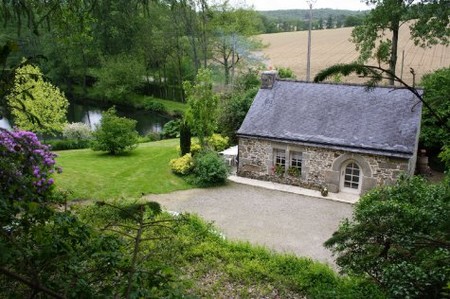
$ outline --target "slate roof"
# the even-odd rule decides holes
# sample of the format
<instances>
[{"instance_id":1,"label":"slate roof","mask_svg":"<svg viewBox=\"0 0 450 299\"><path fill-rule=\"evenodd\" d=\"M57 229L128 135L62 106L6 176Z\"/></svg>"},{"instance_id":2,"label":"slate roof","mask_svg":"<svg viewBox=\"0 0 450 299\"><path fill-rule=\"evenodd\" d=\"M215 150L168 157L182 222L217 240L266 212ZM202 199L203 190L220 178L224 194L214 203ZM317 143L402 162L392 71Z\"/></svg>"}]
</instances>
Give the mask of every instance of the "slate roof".
<instances>
[{"instance_id":1,"label":"slate roof","mask_svg":"<svg viewBox=\"0 0 450 299\"><path fill-rule=\"evenodd\" d=\"M421 102L409 91L404 89L388 87L377 87L369 91L365 86L355 85L349 85L276 80L272 89L260 89L241 127L237 132L238 136L256 137L286 141L315 146L324 147L405 158L409 158L414 154L420 126L421 114Z\"/></svg>"}]
</instances>

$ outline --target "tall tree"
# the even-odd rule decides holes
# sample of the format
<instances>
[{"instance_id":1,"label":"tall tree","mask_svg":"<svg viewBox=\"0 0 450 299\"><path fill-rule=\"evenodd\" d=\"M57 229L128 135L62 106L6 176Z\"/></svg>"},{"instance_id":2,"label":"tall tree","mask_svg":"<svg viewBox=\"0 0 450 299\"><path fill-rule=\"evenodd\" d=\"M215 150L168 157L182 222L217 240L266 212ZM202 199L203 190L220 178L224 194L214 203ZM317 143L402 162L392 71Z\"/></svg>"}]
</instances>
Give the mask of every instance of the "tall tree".
<instances>
[{"instance_id":1,"label":"tall tree","mask_svg":"<svg viewBox=\"0 0 450 299\"><path fill-rule=\"evenodd\" d=\"M217 124L217 119L218 97L212 90L212 75L210 70L206 69L200 69L198 73L194 84L187 82L184 83L184 87L187 95L188 103L188 109L186 118L189 125L197 135L202 147L206 146L207 137L211 136L216 128Z\"/></svg>"},{"instance_id":2,"label":"tall tree","mask_svg":"<svg viewBox=\"0 0 450 299\"><path fill-rule=\"evenodd\" d=\"M332 15L329 15L328 19L327 20L326 29L330 29L334 28L333 19Z\"/></svg>"},{"instance_id":3,"label":"tall tree","mask_svg":"<svg viewBox=\"0 0 450 299\"><path fill-rule=\"evenodd\" d=\"M26 65L17 69L14 82L14 86L7 97L8 103L11 108L15 123L20 129L33 131L39 133L55 134L53 133L61 132L66 122L66 113L69 104L63 93L49 82L44 81L43 76L39 68L31 65ZM34 121L29 118L29 112L37 117L38 121Z\"/></svg>"},{"instance_id":4,"label":"tall tree","mask_svg":"<svg viewBox=\"0 0 450 299\"><path fill-rule=\"evenodd\" d=\"M261 20L255 11L247 9L237 9L231 8L226 1L224 4L214 8L213 17L211 23L214 36L212 45L213 49L213 59L223 67L226 86L233 81L236 66L241 60L248 49L256 45L251 43L250 36L258 32L261 25Z\"/></svg>"},{"instance_id":5,"label":"tall tree","mask_svg":"<svg viewBox=\"0 0 450 299\"><path fill-rule=\"evenodd\" d=\"M378 47L384 48L389 47L388 55L383 56L383 61L388 62L390 73L396 74L397 55L399 32L401 26L410 21L411 36L417 44L424 46L431 44L441 43L448 45L450 32L449 23L450 7L447 0L437 0L431 2L427 0L416 1L412 0L364 0L368 4L374 4L375 8L371 10L365 19L363 24L355 28L352 33L352 39L360 53L360 62L364 62L373 56L374 51L380 53L377 49L377 41L381 41ZM394 86L394 78L390 77L389 83Z\"/></svg>"}]
</instances>

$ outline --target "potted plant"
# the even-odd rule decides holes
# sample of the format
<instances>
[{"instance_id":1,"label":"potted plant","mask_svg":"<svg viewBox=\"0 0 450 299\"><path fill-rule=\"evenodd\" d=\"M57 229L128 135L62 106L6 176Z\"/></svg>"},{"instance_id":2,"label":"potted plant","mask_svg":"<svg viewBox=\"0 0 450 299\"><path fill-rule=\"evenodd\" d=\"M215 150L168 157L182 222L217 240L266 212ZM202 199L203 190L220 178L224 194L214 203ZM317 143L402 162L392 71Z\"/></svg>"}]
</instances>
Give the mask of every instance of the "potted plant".
<instances>
[{"instance_id":1,"label":"potted plant","mask_svg":"<svg viewBox=\"0 0 450 299\"><path fill-rule=\"evenodd\" d=\"M295 167L289 167L287 172L288 172L289 175L295 177L299 177L301 173L299 169Z\"/></svg>"},{"instance_id":2,"label":"potted plant","mask_svg":"<svg viewBox=\"0 0 450 299\"><path fill-rule=\"evenodd\" d=\"M324 185L321 189L321 194L324 198L325 197L328 195L328 188L325 186Z\"/></svg>"}]
</instances>

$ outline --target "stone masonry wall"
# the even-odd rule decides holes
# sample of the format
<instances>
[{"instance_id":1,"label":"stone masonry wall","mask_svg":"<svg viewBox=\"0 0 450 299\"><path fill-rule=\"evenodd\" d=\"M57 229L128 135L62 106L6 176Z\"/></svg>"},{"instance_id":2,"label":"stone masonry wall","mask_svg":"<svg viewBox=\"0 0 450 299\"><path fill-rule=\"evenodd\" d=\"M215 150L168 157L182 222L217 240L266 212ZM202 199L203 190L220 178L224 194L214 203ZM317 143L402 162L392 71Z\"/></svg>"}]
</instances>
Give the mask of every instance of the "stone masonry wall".
<instances>
[{"instance_id":1,"label":"stone masonry wall","mask_svg":"<svg viewBox=\"0 0 450 299\"><path fill-rule=\"evenodd\" d=\"M344 151L313 147L296 144L249 138L240 138L239 143L239 156L238 175L245 177L300 186L307 188L320 190L321 187L327 186L331 192L338 192L338 183L336 184L336 175L338 176L340 172L340 165L335 165L341 161L356 160L358 164L362 164L364 174L363 179L363 188L362 193L376 186L380 186L386 184L392 184L402 172L409 172L408 160L376 155L360 154L349 153ZM286 173L283 175L278 175L273 172L274 159L273 155L274 149L281 149L286 151L286 163L289 164L289 155L291 151L301 152L303 156L301 177L292 177ZM339 166L339 170L333 169Z\"/></svg>"}]
</instances>

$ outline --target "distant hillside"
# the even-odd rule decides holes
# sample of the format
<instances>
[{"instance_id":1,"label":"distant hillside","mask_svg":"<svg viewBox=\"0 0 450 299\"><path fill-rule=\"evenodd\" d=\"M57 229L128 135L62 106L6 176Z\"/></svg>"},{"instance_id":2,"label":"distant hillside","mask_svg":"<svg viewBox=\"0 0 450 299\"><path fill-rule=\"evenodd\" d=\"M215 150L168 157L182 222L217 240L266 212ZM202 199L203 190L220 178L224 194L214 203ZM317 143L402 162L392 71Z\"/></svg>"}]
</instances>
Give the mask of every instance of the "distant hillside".
<instances>
[{"instance_id":1,"label":"distant hillside","mask_svg":"<svg viewBox=\"0 0 450 299\"><path fill-rule=\"evenodd\" d=\"M309 10L285 10L263 11L259 11L259 12L263 26L260 32L267 33L271 33L297 31L307 30L309 27ZM361 24L365 16L368 11L335 10L333 9L313 9L312 27L314 30L321 29L327 29L357 26Z\"/></svg>"},{"instance_id":2,"label":"distant hillside","mask_svg":"<svg viewBox=\"0 0 450 299\"><path fill-rule=\"evenodd\" d=\"M257 11L261 14L269 18L276 19L280 19L286 21L309 20L309 10L305 9L296 9L294 10L284 10L262 11ZM350 16L362 17L368 12L366 11L338 10L333 9L312 9L313 19L328 19L330 15L335 19Z\"/></svg>"}]
</instances>

